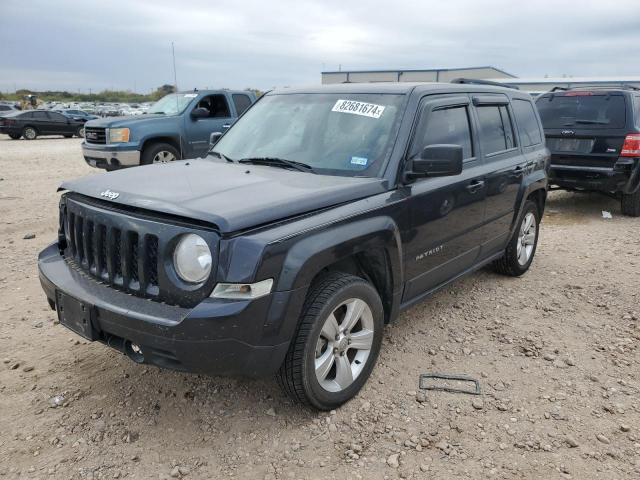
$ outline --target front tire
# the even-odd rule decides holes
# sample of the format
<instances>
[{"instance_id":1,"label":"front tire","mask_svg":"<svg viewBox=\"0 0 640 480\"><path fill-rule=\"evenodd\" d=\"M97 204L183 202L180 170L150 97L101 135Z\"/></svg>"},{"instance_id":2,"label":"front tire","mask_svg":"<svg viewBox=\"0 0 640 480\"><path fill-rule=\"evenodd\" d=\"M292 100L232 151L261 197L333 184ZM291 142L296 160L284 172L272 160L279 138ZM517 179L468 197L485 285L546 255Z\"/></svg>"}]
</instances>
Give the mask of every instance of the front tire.
<instances>
[{"instance_id":1,"label":"front tire","mask_svg":"<svg viewBox=\"0 0 640 480\"><path fill-rule=\"evenodd\" d=\"M297 332L277 376L278 383L287 395L295 401L323 410L331 410L343 404L355 396L367 380L374 366L381 347L384 319L383 307L378 293L370 283L359 277L334 271L323 277L312 286L305 302Z\"/></svg>"},{"instance_id":2,"label":"front tire","mask_svg":"<svg viewBox=\"0 0 640 480\"><path fill-rule=\"evenodd\" d=\"M529 268L533 260L537 248L540 220L540 215L539 210L535 202L527 200L525 204L513 236L504 252L504 256L493 263L493 267L496 272L506 275L515 277L523 275Z\"/></svg>"},{"instance_id":3,"label":"front tire","mask_svg":"<svg viewBox=\"0 0 640 480\"><path fill-rule=\"evenodd\" d=\"M75 135L80 138L84 138L84 127L79 127L76 131Z\"/></svg>"},{"instance_id":4,"label":"front tire","mask_svg":"<svg viewBox=\"0 0 640 480\"><path fill-rule=\"evenodd\" d=\"M177 149L173 145L166 143L156 143L144 149L141 159L141 165L147 165L159 163L168 163L180 159L181 157Z\"/></svg>"},{"instance_id":5,"label":"front tire","mask_svg":"<svg viewBox=\"0 0 640 480\"><path fill-rule=\"evenodd\" d=\"M22 135L20 134L8 134L11 139L16 140L20 139Z\"/></svg>"},{"instance_id":6,"label":"front tire","mask_svg":"<svg viewBox=\"0 0 640 480\"><path fill-rule=\"evenodd\" d=\"M629 216L636 217L640 216L640 189L632 194L623 194L621 200L621 209L623 214Z\"/></svg>"},{"instance_id":7,"label":"front tire","mask_svg":"<svg viewBox=\"0 0 640 480\"><path fill-rule=\"evenodd\" d=\"M35 128L33 127L28 126L23 129L22 136L27 140L34 140L37 138L38 134Z\"/></svg>"}]
</instances>

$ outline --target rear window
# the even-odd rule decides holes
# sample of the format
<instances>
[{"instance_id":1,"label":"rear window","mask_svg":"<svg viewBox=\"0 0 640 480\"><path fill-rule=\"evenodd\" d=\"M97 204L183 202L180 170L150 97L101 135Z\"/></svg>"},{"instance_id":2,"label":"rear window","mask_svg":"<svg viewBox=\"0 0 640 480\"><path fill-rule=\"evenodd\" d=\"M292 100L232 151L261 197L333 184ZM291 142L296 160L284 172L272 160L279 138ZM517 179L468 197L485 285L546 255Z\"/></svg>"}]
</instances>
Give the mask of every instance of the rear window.
<instances>
[{"instance_id":1,"label":"rear window","mask_svg":"<svg viewBox=\"0 0 640 480\"><path fill-rule=\"evenodd\" d=\"M579 128L624 128L626 111L624 96L603 93L593 94L579 94L572 92L562 94L555 94L545 95L539 98L536 103L544 128L564 128L568 127Z\"/></svg>"},{"instance_id":2,"label":"rear window","mask_svg":"<svg viewBox=\"0 0 640 480\"><path fill-rule=\"evenodd\" d=\"M515 145L510 117L507 109L505 105L497 105L493 106L480 106L476 108L480 125L480 142L484 154L488 155L504 151L513 148Z\"/></svg>"},{"instance_id":3,"label":"rear window","mask_svg":"<svg viewBox=\"0 0 640 480\"><path fill-rule=\"evenodd\" d=\"M532 103L526 100L514 99L512 102L514 113L518 127L521 145L525 147L542 143L542 136L534 108Z\"/></svg>"}]
</instances>

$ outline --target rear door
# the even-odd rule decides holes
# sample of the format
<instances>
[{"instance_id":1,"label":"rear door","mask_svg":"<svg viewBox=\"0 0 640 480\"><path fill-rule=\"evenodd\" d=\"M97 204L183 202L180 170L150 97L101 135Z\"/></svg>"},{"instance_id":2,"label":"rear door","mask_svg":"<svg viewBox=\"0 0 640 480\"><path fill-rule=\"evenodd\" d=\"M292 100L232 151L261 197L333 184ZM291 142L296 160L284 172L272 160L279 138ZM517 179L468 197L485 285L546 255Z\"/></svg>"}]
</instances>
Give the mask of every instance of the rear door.
<instances>
[{"instance_id":1,"label":"rear door","mask_svg":"<svg viewBox=\"0 0 640 480\"><path fill-rule=\"evenodd\" d=\"M628 130L626 120L632 109L627 104L627 98L623 92L591 91L570 91L552 92L543 95L536 100L536 105L540 114L544 128L547 146L552 154L551 165L556 170L606 171L612 168L619 157Z\"/></svg>"},{"instance_id":2,"label":"rear door","mask_svg":"<svg viewBox=\"0 0 640 480\"><path fill-rule=\"evenodd\" d=\"M205 96L191 106L185 118L185 122L188 150L186 157L191 158L204 156L208 150L211 132L223 132L230 127L233 119L228 99L226 94L221 93ZM204 118L193 118L190 114L195 108L206 108L209 112L209 116Z\"/></svg>"},{"instance_id":3,"label":"rear door","mask_svg":"<svg viewBox=\"0 0 640 480\"><path fill-rule=\"evenodd\" d=\"M470 97L465 94L425 96L420 107L420 116L411 145L408 159L415 158L425 146L436 144L455 144L463 146L464 158L463 171L460 175L419 179L409 185L410 195L408 202L410 230L404 234L406 285L403 301L409 301L451 279L474 265L478 257L482 240L482 226L485 216L486 186L477 144L474 140L470 118Z\"/></svg>"},{"instance_id":4,"label":"rear door","mask_svg":"<svg viewBox=\"0 0 640 480\"><path fill-rule=\"evenodd\" d=\"M31 113L31 120L28 122L35 127L40 135L49 135L55 133L55 129L52 125L49 116L48 112L44 111L35 111Z\"/></svg>"},{"instance_id":5,"label":"rear door","mask_svg":"<svg viewBox=\"0 0 640 480\"><path fill-rule=\"evenodd\" d=\"M486 222L483 241L482 256L487 257L503 249L507 243L515 211L516 200L527 168L526 160L522 154L516 135L513 113L508 97L503 94L484 94L473 96L474 116L477 126L481 154L486 175Z\"/></svg>"}]
</instances>

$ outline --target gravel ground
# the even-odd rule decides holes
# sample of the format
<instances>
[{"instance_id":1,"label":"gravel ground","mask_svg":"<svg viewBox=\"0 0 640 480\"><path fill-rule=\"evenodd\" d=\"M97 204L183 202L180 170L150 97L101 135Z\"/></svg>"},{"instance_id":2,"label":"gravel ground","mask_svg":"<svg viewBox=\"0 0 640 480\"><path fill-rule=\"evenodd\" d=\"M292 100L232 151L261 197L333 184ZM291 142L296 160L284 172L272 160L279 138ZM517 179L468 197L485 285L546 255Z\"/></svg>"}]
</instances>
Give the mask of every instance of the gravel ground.
<instances>
[{"instance_id":1,"label":"gravel ground","mask_svg":"<svg viewBox=\"0 0 640 480\"><path fill-rule=\"evenodd\" d=\"M289 403L272 380L254 381L181 374L135 364L98 343L87 343L58 324L41 291L36 270L36 254L56 236L58 186L63 179L99 173L83 164L78 139L11 140L0 135L0 430L0 478L58 478L62 479L135 478L379 479L383 478L640 479L639 341L640 337L640 220L621 216L618 203L601 196L552 192L542 226L538 252L530 272L518 280L482 271L463 279L407 312L386 329L382 354L370 380L357 398L333 413L316 413ZM465 373L480 380L483 396L418 391L417 380L421 372ZM611 211L613 219L602 219L601 210Z\"/></svg>"}]
</instances>

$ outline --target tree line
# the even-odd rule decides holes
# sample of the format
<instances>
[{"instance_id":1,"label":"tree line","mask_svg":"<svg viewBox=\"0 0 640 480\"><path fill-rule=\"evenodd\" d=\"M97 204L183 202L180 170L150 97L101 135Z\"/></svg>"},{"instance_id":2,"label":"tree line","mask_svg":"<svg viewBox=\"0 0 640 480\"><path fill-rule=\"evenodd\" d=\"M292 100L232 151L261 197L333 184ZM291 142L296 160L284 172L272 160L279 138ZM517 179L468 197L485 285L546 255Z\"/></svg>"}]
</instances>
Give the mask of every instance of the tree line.
<instances>
[{"instance_id":1,"label":"tree line","mask_svg":"<svg viewBox=\"0 0 640 480\"><path fill-rule=\"evenodd\" d=\"M104 90L100 92L88 94L63 91L56 91L50 90L38 91L23 89L18 90L14 93L4 93L0 92L0 100L11 101L21 101L26 95L35 95L41 100L45 102L51 101L64 102L86 102L90 103L101 102L112 102L133 103L154 102L168 94L175 92L175 86L166 84L159 87L154 91L148 94L135 93L130 91L112 90ZM246 88L259 96L263 93L255 89Z\"/></svg>"}]
</instances>

